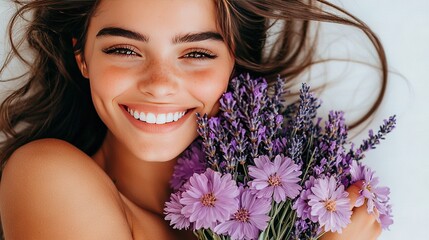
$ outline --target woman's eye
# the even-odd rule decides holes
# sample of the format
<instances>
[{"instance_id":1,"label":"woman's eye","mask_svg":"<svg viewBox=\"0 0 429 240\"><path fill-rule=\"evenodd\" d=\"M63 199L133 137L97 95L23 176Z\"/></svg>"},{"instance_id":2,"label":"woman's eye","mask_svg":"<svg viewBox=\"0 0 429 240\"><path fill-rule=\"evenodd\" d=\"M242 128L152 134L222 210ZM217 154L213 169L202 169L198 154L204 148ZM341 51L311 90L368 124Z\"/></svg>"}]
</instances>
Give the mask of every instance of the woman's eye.
<instances>
[{"instance_id":1,"label":"woman's eye","mask_svg":"<svg viewBox=\"0 0 429 240\"><path fill-rule=\"evenodd\" d=\"M187 58L203 60L206 59L213 59L217 57L216 55L208 51L199 50L193 51L187 53L180 58Z\"/></svg>"},{"instance_id":2,"label":"woman's eye","mask_svg":"<svg viewBox=\"0 0 429 240\"><path fill-rule=\"evenodd\" d=\"M132 56L141 56L140 54L136 53L137 52L133 49L129 47L110 47L112 48L103 49L102 51L107 54L111 55L115 55Z\"/></svg>"}]
</instances>

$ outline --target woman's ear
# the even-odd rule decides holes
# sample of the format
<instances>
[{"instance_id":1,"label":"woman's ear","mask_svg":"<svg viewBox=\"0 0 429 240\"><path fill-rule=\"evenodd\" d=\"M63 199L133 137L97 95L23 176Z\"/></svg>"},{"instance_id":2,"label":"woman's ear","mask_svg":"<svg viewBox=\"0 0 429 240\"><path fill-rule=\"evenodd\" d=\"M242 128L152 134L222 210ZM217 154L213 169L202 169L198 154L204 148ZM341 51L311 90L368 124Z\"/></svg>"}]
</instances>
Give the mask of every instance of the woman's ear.
<instances>
[{"instance_id":1,"label":"woman's ear","mask_svg":"<svg viewBox=\"0 0 429 240\"><path fill-rule=\"evenodd\" d=\"M75 56L76 62L80 70L83 77L88 78L88 74L87 65L85 61L84 57L82 53L75 53ZM77 40L76 38L72 38L72 42L74 48L75 44L76 46Z\"/></svg>"}]
</instances>

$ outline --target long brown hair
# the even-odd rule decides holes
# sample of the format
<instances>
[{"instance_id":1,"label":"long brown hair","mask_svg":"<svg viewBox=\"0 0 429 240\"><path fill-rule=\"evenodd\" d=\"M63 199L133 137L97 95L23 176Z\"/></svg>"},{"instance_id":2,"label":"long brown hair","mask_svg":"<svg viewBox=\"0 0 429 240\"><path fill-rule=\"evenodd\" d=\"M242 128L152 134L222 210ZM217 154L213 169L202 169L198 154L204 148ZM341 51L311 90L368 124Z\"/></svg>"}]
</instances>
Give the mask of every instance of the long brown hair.
<instances>
[{"instance_id":1,"label":"long brown hair","mask_svg":"<svg viewBox=\"0 0 429 240\"><path fill-rule=\"evenodd\" d=\"M71 1L49 0L37 0L29 2L15 0L18 9L11 19L8 29L11 50L0 70L0 74L4 73L11 60L17 58L27 65L28 70L24 75L17 78L25 80L24 84L6 98L0 106L0 130L5 138L0 147L0 157L2 168L12 153L21 146L36 139L47 138L56 138L66 140L90 155L98 149L105 135L106 128L99 118L92 104L88 82L81 74L73 57L77 53L83 53L86 33L90 18L99 4L100 0L75 0ZM333 22L352 26L362 30L373 44L379 56L382 73L380 93L371 108L354 125L360 124L370 117L379 106L385 91L387 80L387 67L385 54L381 44L376 35L361 21L337 6L322 0L215 0L218 12L219 26L225 40L236 58L235 73L247 72L272 79L280 75L288 81L297 81L298 77L316 62L313 57L316 39L309 41L310 23L314 21ZM267 40L268 33L276 21L284 21L275 42L268 47ZM20 22L24 22L25 30L22 39L14 39L14 33ZM26 42L33 55L33 60L29 61L20 53ZM77 38L77 43L73 47L72 38Z\"/></svg>"}]
</instances>

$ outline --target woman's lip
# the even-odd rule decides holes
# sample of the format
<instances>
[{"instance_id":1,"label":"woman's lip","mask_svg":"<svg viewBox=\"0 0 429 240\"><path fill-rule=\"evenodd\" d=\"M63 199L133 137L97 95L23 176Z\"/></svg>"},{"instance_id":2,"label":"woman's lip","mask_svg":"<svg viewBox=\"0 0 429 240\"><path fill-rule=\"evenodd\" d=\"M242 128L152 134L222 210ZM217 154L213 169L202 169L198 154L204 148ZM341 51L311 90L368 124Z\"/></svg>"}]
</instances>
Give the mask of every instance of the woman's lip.
<instances>
[{"instance_id":1,"label":"woman's lip","mask_svg":"<svg viewBox=\"0 0 429 240\"><path fill-rule=\"evenodd\" d=\"M150 123L144 122L131 116L129 112L127 110L125 105L121 105L121 109L126 116L127 119L138 129L148 133L164 133L168 132L173 131L181 126L194 112L195 108L184 110L186 111L185 115L176 121L166 123L162 124Z\"/></svg>"}]
</instances>

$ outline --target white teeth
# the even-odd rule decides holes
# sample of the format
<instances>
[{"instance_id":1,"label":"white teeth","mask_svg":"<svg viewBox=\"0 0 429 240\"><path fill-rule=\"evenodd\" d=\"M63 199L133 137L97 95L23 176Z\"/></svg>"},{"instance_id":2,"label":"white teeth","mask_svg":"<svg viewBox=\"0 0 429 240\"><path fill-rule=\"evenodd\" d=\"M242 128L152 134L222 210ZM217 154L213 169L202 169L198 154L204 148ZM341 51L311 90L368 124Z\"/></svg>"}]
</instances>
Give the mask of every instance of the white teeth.
<instances>
[{"instance_id":1,"label":"white teeth","mask_svg":"<svg viewBox=\"0 0 429 240\"><path fill-rule=\"evenodd\" d=\"M156 124L164 124L166 121L166 114L158 114L157 117Z\"/></svg>"},{"instance_id":2,"label":"white teeth","mask_svg":"<svg viewBox=\"0 0 429 240\"><path fill-rule=\"evenodd\" d=\"M141 112L140 115L139 120L144 121L146 121L146 117L145 113Z\"/></svg>"},{"instance_id":3,"label":"white teeth","mask_svg":"<svg viewBox=\"0 0 429 240\"><path fill-rule=\"evenodd\" d=\"M174 114L172 113L168 113L166 118L166 122L172 122L174 119Z\"/></svg>"},{"instance_id":4,"label":"white teeth","mask_svg":"<svg viewBox=\"0 0 429 240\"><path fill-rule=\"evenodd\" d=\"M141 120L139 121L146 122L152 124L162 124L169 123L175 121L177 121L186 114L186 111L182 112L177 112L171 113L173 112L167 113L163 113L157 114L148 112L148 113L141 112L133 110L134 109L127 108L127 110L131 116L132 116L136 119Z\"/></svg>"},{"instance_id":5,"label":"white teeth","mask_svg":"<svg viewBox=\"0 0 429 240\"><path fill-rule=\"evenodd\" d=\"M147 113L146 120L147 123L156 123L156 119L157 119L155 115L156 114L151 113Z\"/></svg>"},{"instance_id":6,"label":"white teeth","mask_svg":"<svg viewBox=\"0 0 429 240\"><path fill-rule=\"evenodd\" d=\"M136 110L133 115L135 119L139 119L140 115Z\"/></svg>"}]
</instances>

